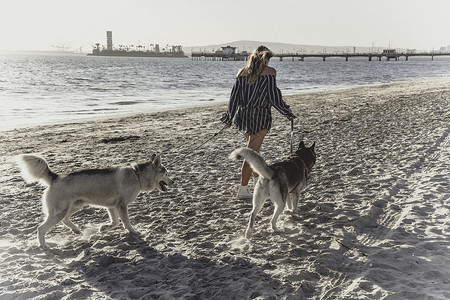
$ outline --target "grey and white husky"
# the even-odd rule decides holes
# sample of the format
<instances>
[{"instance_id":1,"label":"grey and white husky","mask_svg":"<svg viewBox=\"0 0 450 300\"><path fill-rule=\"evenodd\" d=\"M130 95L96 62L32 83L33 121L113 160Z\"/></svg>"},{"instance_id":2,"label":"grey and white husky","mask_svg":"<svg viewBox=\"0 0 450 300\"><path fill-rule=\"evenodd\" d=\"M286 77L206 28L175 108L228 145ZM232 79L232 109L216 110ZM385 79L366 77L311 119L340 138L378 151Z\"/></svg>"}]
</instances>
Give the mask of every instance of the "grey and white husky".
<instances>
[{"instance_id":1,"label":"grey and white husky","mask_svg":"<svg viewBox=\"0 0 450 300\"><path fill-rule=\"evenodd\" d=\"M151 191L158 188L162 191L167 191L167 186L172 186L173 182L168 176L159 156L153 155L150 161L139 163L133 163L126 167L118 168L84 170L64 175L55 174L49 167L46 161L41 157L29 154L24 154L16 157L24 179L28 182L40 181L47 188L44 192L42 199L44 212L47 218L38 228L38 240L41 247L46 249L45 236L46 232L60 221L76 233L81 233L80 229L70 221L71 215L89 204L108 208L111 224L101 226L100 232L110 230L119 226L119 217L130 234L140 235L130 224L128 213L128 205L135 200L140 191Z\"/></svg>"},{"instance_id":2,"label":"grey and white husky","mask_svg":"<svg viewBox=\"0 0 450 300\"><path fill-rule=\"evenodd\" d=\"M243 158L259 176L255 188L253 196L253 207L246 232L246 237L249 238L253 235L253 229L256 215L260 212L266 199L271 199L275 207L271 222L272 229L277 233L278 229L276 225L277 219L284 209L287 203L289 209L293 209L293 212L297 212L299 194L306 186L309 175L316 160L315 143L310 147L306 147L303 141L299 145L298 150L280 162L270 165L266 163L260 154L249 148L239 148L232 152L230 156L231 159L238 159ZM292 204L289 198L289 192L292 196Z\"/></svg>"}]
</instances>

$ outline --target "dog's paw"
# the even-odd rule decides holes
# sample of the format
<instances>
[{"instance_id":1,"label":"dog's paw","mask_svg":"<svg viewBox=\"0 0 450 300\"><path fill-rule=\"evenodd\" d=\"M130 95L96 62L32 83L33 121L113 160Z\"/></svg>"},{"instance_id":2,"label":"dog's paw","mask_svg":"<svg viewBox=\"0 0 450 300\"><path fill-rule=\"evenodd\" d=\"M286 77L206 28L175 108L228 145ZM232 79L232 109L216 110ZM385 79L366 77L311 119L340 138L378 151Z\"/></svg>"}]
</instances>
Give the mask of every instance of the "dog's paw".
<instances>
[{"instance_id":1,"label":"dog's paw","mask_svg":"<svg viewBox=\"0 0 450 300\"><path fill-rule=\"evenodd\" d=\"M130 231L130 234L135 237L140 237L143 235L141 233L135 230L134 231Z\"/></svg>"},{"instance_id":2,"label":"dog's paw","mask_svg":"<svg viewBox=\"0 0 450 300\"><path fill-rule=\"evenodd\" d=\"M112 229L112 226L110 225L102 225L99 230L100 234L101 233L108 231Z\"/></svg>"},{"instance_id":3,"label":"dog's paw","mask_svg":"<svg viewBox=\"0 0 450 300\"><path fill-rule=\"evenodd\" d=\"M78 229L72 229L72 232L76 234L81 234L81 230L77 228Z\"/></svg>"},{"instance_id":4,"label":"dog's paw","mask_svg":"<svg viewBox=\"0 0 450 300\"><path fill-rule=\"evenodd\" d=\"M278 234L282 232L278 227L272 226L272 229L273 233Z\"/></svg>"},{"instance_id":5,"label":"dog's paw","mask_svg":"<svg viewBox=\"0 0 450 300\"><path fill-rule=\"evenodd\" d=\"M292 216L298 214L298 210L290 209L286 209L285 212L285 214L292 215Z\"/></svg>"},{"instance_id":6,"label":"dog's paw","mask_svg":"<svg viewBox=\"0 0 450 300\"><path fill-rule=\"evenodd\" d=\"M40 245L39 247L42 251L46 252L44 251L49 251L50 249L47 244L42 244L44 245Z\"/></svg>"}]
</instances>

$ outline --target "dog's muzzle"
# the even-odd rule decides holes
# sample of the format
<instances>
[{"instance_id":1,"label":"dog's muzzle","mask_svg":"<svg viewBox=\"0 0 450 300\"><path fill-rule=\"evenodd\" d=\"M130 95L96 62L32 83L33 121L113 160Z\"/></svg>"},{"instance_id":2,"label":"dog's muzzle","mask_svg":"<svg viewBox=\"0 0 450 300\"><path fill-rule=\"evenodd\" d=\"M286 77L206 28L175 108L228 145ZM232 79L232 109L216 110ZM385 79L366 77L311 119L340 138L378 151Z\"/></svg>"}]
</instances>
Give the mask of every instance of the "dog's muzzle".
<instances>
[{"instance_id":1,"label":"dog's muzzle","mask_svg":"<svg viewBox=\"0 0 450 300\"><path fill-rule=\"evenodd\" d=\"M164 182L166 181L161 181L159 182L160 188L162 191L166 192L168 191L168 187L172 187L174 183L171 179L169 182L169 183Z\"/></svg>"},{"instance_id":2,"label":"dog's muzzle","mask_svg":"<svg viewBox=\"0 0 450 300\"><path fill-rule=\"evenodd\" d=\"M169 191L168 190L167 185L164 181L160 181L159 183L160 187L161 190L165 192Z\"/></svg>"}]
</instances>

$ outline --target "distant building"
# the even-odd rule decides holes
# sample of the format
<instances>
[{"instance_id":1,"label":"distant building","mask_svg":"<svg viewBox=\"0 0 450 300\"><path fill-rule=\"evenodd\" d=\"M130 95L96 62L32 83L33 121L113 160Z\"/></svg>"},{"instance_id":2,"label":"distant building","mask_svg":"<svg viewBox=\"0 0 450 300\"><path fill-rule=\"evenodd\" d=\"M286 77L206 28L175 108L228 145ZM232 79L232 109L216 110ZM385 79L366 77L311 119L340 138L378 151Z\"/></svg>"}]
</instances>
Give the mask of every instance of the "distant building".
<instances>
[{"instance_id":1,"label":"distant building","mask_svg":"<svg viewBox=\"0 0 450 300\"><path fill-rule=\"evenodd\" d=\"M113 50L112 35L112 31L108 31L106 32L107 34L107 49L108 51L112 51Z\"/></svg>"},{"instance_id":2,"label":"distant building","mask_svg":"<svg viewBox=\"0 0 450 300\"><path fill-rule=\"evenodd\" d=\"M180 45L176 45L178 46L172 46L172 52L182 52L182 46Z\"/></svg>"},{"instance_id":3,"label":"distant building","mask_svg":"<svg viewBox=\"0 0 450 300\"><path fill-rule=\"evenodd\" d=\"M225 46L226 47L220 47L223 49L221 50L214 51L217 56L226 57L233 57L235 55L235 51L237 47Z\"/></svg>"},{"instance_id":4,"label":"distant building","mask_svg":"<svg viewBox=\"0 0 450 300\"><path fill-rule=\"evenodd\" d=\"M237 47L228 46L222 47L221 46L221 50L217 50L213 52L209 53L205 52L192 52L190 56L194 59L200 59L223 60L229 60L240 61L247 60L249 54L247 51L243 51L239 53L236 53L236 51Z\"/></svg>"},{"instance_id":5,"label":"distant building","mask_svg":"<svg viewBox=\"0 0 450 300\"><path fill-rule=\"evenodd\" d=\"M107 43L106 50L104 47L100 48L100 43L96 43L92 53L87 55L100 56L116 56L139 57L157 57L178 58L182 58L187 57L182 50L182 46L178 45L170 47L172 48L163 49L164 52L160 52L160 48L159 44L155 44L152 50L146 50L145 46L136 46L136 50L133 50L134 46L119 45L119 47L114 48L112 38L112 31L107 31Z\"/></svg>"},{"instance_id":6,"label":"distant building","mask_svg":"<svg viewBox=\"0 0 450 300\"><path fill-rule=\"evenodd\" d=\"M396 54L396 50L394 49L384 49L382 53L384 55L394 55Z\"/></svg>"}]
</instances>

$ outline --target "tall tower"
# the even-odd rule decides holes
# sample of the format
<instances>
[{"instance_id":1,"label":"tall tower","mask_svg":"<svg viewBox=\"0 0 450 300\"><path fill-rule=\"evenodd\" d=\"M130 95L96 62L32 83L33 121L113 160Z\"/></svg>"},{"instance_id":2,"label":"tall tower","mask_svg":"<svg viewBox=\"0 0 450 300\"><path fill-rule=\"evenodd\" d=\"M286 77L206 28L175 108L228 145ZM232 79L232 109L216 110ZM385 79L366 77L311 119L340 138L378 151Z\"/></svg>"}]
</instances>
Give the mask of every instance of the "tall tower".
<instances>
[{"instance_id":1,"label":"tall tower","mask_svg":"<svg viewBox=\"0 0 450 300\"><path fill-rule=\"evenodd\" d=\"M112 51L113 50L112 37L112 31L108 31L106 32L107 34L107 49L108 51Z\"/></svg>"}]
</instances>

